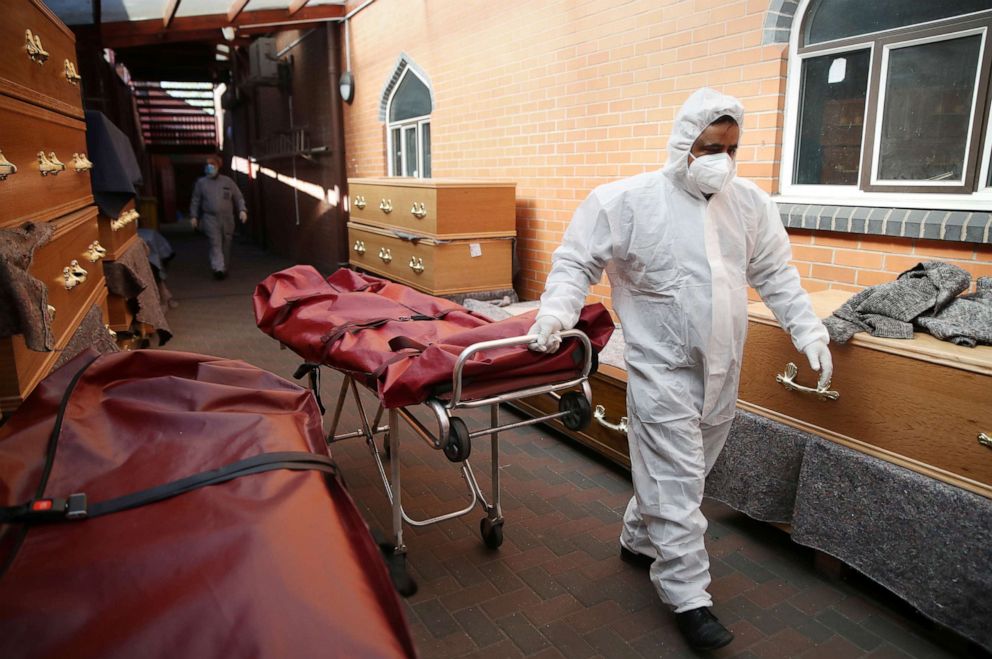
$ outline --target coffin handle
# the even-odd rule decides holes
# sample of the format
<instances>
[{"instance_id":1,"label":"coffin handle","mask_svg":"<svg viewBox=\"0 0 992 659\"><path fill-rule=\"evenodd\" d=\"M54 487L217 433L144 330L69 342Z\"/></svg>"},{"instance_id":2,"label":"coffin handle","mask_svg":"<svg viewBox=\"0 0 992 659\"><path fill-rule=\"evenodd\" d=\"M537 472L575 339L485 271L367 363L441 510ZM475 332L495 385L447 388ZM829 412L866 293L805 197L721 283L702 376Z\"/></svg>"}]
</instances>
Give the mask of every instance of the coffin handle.
<instances>
[{"instance_id":1,"label":"coffin handle","mask_svg":"<svg viewBox=\"0 0 992 659\"><path fill-rule=\"evenodd\" d=\"M840 396L839 392L829 389L829 382L823 387L810 388L799 384L795 382L795 378L798 373L798 368L793 362L787 364L784 373L776 375L776 381L781 384L785 389L815 396L821 400L837 400Z\"/></svg>"},{"instance_id":2,"label":"coffin handle","mask_svg":"<svg viewBox=\"0 0 992 659\"><path fill-rule=\"evenodd\" d=\"M614 424L605 420L606 412L605 408L601 405L597 405L594 411L593 417L600 425L606 428L626 435L628 428L628 418L624 416L620 418L619 423Z\"/></svg>"},{"instance_id":3,"label":"coffin handle","mask_svg":"<svg viewBox=\"0 0 992 659\"><path fill-rule=\"evenodd\" d=\"M989 435L981 431L978 435L978 443L982 445L987 447L992 448L992 436Z\"/></svg>"}]
</instances>

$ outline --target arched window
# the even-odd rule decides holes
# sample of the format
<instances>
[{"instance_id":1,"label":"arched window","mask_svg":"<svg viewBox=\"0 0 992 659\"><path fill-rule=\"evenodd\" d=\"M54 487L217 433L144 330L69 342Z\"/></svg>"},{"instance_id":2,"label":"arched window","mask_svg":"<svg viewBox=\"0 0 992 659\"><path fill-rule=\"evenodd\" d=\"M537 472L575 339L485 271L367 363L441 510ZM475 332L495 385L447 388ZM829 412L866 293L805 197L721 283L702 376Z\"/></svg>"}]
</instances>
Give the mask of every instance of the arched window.
<instances>
[{"instance_id":1,"label":"arched window","mask_svg":"<svg viewBox=\"0 0 992 659\"><path fill-rule=\"evenodd\" d=\"M409 64L404 57L400 62L386 93L385 114L387 126L387 151L389 155L388 172L389 176L406 176L427 178L431 176L430 121L432 109L431 93L427 82Z\"/></svg>"},{"instance_id":2,"label":"arched window","mask_svg":"<svg viewBox=\"0 0 992 659\"><path fill-rule=\"evenodd\" d=\"M992 0L941 0L937 2L907 2L903 0L803 0L797 13L792 35L785 144L783 154L783 192L792 195L891 192L992 194L989 167L989 89L990 63L989 30L992 25Z\"/></svg>"}]
</instances>

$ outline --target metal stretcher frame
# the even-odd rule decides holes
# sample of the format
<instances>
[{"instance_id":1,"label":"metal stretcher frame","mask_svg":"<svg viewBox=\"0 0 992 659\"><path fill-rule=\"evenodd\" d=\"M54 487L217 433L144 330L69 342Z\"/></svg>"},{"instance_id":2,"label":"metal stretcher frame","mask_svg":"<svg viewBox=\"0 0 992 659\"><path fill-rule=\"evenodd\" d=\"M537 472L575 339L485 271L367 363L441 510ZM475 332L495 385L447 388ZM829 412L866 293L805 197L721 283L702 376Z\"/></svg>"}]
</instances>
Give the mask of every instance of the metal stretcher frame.
<instances>
[{"instance_id":1,"label":"metal stretcher frame","mask_svg":"<svg viewBox=\"0 0 992 659\"><path fill-rule=\"evenodd\" d=\"M461 351L453 370L450 400L430 398L423 402L433 413L437 422L437 434L434 433L404 407L388 409L388 425L379 425L385 410L381 402L371 423L359 395L355 378L345 372L327 438L327 444L363 436L376 464L392 511L393 552L401 557L406 551L403 536L403 522L415 526L425 526L468 514L479 504L486 516L480 522L481 535L486 545L495 549L502 543L503 516L500 503L499 456L499 433L557 418L570 427L583 428L591 418L591 390L588 380L592 367L593 352L589 338L578 329L561 332L562 339L576 338L583 346L584 362L580 375L555 383L528 387L474 400L463 400L463 367L474 354L484 350L528 344L538 338L534 335L505 338L472 344ZM433 448L444 451L449 460L458 463L472 498L464 508L422 520L414 519L407 515L402 504L400 447L401 443L400 418ZM515 400L549 393L559 401L559 412L502 425L499 420L499 404ZM468 460L472 438L490 436L492 471L492 503L488 501L480 487ZM470 432L463 420L454 414L457 410L490 406L490 426ZM359 412L361 429L337 434L342 410L349 391L353 397ZM383 434L383 452L391 464L389 477L374 438ZM315 395L319 394L319 378L313 377L310 382Z\"/></svg>"}]
</instances>

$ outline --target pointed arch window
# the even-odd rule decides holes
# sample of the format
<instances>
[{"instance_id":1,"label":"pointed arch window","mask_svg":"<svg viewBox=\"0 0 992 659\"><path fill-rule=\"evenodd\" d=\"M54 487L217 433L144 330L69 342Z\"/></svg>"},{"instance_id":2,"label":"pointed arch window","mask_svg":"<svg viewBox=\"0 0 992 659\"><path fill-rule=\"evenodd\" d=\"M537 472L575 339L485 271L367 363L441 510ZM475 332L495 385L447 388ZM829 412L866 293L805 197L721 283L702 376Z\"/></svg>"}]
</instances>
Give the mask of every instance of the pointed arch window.
<instances>
[{"instance_id":1,"label":"pointed arch window","mask_svg":"<svg viewBox=\"0 0 992 659\"><path fill-rule=\"evenodd\" d=\"M433 107L430 88L423 78L409 66L404 66L397 82L392 88L386 104L388 169L389 176L405 176L427 178L431 177L431 137L430 116Z\"/></svg>"},{"instance_id":2,"label":"pointed arch window","mask_svg":"<svg viewBox=\"0 0 992 659\"><path fill-rule=\"evenodd\" d=\"M905 2L901 0L805 0L800 4L792 42L787 125L783 158L783 192L789 194L846 195L877 192L888 193L992 194L990 168L990 135L989 79L992 56L989 40L992 23L992 0L942 0L938 2Z\"/></svg>"}]
</instances>

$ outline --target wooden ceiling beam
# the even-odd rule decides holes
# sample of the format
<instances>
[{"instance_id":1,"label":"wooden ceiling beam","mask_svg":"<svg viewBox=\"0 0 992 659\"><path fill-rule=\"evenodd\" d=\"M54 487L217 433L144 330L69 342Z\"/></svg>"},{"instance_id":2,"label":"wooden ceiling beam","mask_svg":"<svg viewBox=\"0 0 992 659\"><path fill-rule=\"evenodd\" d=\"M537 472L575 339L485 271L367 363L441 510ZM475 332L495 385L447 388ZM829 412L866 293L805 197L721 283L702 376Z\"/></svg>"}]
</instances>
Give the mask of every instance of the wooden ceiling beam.
<instances>
[{"instance_id":1,"label":"wooden ceiling beam","mask_svg":"<svg viewBox=\"0 0 992 659\"><path fill-rule=\"evenodd\" d=\"M138 21L126 21L103 23L101 29L105 46L114 48L182 41L209 41L224 42L219 32L222 27L233 26L243 33L268 32L305 27L309 23L344 18L344 5L305 6L290 17L285 9L243 11L233 20L228 20L227 14L216 14L197 16L182 16L173 18L166 29L158 19Z\"/></svg>"},{"instance_id":2,"label":"wooden ceiling beam","mask_svg":"<svg viewBox=\"0 0 992 659\"><path fill-rule=\"evenodd\" d=\"M163 28L168 28L174 19L181 0L166 0L163 16Z\"/></svg>"},{"instance_id":3,"label":"wooden ceiling beam","mask_svg":"<svg viewBox=\"0 0 992 659\"><path fill-rule=\"evenodd\" d=\"M227 12L227 18L228 22L232 22L236 20L248 4L250 0L234 0Z\"/></svg>"},{"instance_id":4,"label":"wooden ceiling beam","mask_svg":"<svg viewBox=\"0 0 992 659\"><path fill-rule=\"evenodd\" d=\"M288 11L289 15L293 15L308 4L309 0L292 0L289 6Z\"/></svg>"}]
</instances>

